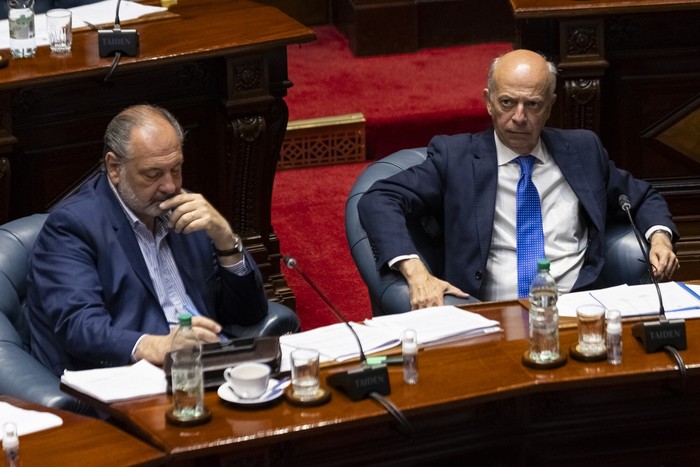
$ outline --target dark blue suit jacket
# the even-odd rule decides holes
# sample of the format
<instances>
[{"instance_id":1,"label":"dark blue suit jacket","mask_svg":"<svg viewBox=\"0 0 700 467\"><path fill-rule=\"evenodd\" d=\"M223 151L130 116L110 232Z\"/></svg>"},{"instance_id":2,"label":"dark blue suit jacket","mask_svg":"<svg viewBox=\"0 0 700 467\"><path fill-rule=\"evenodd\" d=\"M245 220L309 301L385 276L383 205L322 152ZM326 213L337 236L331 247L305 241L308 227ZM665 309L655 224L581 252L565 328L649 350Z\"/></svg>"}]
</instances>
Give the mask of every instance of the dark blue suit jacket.
<instances>
[{"instance_id":1,"label":"dark blue suit jacket","mask_svg":"<svg viewBox=\"0 0 700 467\"><path fill-rule=\"evenodd\" d=\"M61 203L52 211L37 239L32 256L28 281L27 303L32 335L31 349L37 359L59 376L66 369L74 370L128 364L135 344L143 333L166 335L169 327L159 302L131 225L110 187L105 174L99 174L86 182L78 192ZM222 324L254 325L266 316L267 302L259 271L251 257L246 258L254 270L241 278L219 266L212 243L203 231L186 235L170 232L167 238L188 294L199 311Z\"/></svg>"},{"instance_id":2,"label":"dark blue suit jacket","mask_svg":"<svg viewBox=\"0 0 700 467\"><path fill-rule=\"evenodd\" d=\"M378 268L384 267L389 260L398 256L418 253L405 225L426 216L435 217L445 233L443 267L440 277L474 296L479 297L493 232L498 170L494 133L492 129L482 133L434 137L428 149L428 157L424 163L410 168L388 179L376 182L360 199L358 208L361 220L376 253ZM669 226L677 239L678 234L665 201L648 183L634 178L627 172L616 168L596 135L587 130L563 130L544 128L541 138L581 203L586 216L589 239L584 263L574 287L578 290L594 286L603 266L605 247L605 225L611 216L622 215L618 203L619 194L627 194L631 202L635 221L642 232L655 225Z\"/></svg>"}]
</instances>

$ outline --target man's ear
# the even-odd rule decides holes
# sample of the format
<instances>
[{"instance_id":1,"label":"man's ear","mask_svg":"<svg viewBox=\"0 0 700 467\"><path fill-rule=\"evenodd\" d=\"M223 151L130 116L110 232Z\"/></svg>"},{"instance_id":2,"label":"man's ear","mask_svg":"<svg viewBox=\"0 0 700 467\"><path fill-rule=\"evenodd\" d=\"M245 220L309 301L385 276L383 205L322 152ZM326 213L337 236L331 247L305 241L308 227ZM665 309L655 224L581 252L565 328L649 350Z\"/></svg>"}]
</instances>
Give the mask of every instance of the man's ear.
<instances>
[{"instance_id":1,"label":"man's ear","mask_svg":"<svg viewBox=\"0 0 700 467\"><path fill-rule=\"evenodd\" d=\"M491 108L491 106L489 96L489 92L488 88L485 88L483 91L483 98L489 115L492 115Z\"/></svg>"},{"instance_id":2,"label":"man's ear","mask_svg":"<svg viewBox=\"0 0 700 467\"><path fill-rule=\"evenodd\" d=\"M105 166L109 180L116 186L119 184L120 168L120 164L117 157L113 152L110 151L105 154L104 161Z\"/></svg>"}]
</instances>

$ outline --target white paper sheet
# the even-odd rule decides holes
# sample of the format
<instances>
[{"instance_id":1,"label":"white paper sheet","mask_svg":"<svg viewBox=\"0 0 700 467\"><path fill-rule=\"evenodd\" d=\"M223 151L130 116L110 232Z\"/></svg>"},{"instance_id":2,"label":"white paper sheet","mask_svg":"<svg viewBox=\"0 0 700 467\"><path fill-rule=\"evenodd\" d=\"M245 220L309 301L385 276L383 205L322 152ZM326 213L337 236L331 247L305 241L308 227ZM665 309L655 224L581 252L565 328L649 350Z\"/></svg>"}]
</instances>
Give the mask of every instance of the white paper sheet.
<instances>
[{"instance_id":1,"label":"white paper sheet","mask_svg":"<svg viewBox=\"0 0 700 467\"><path fill-rule=\"evenodd\" d=\"M476 313L471 312L452 306L439 306L426 308L405 313L375 317L364 322L367 326L384 329L400 339L403 330L410 328L416 330L419 346L449 340L474 337L501 330L498 321L488 319Z\"/></svg>"},{"instance_id":2,"label":"white paper sheet","mask_svg":"<svg viewBox=\"0 0 700 467\"><path fill-rule=\"evenodd\" d=\"M164 371L160 368L146 361L142 360L133 365L127 366L77 371L71 371L65 370L61 379L62 383L90 396L106 403L158 394L164 394L167 389L167 383Z\"/></svg>"},{"instance_id":3,"label":"white paper sheet","mask_svg":"<svg viewBox=\"0 0 700 467\"><path fill-rule=\"evenodd\" d=\"M64 422L59 416L52 413L23 409L5 402L0 402L0 427L7 422L14 422L17 427L17 432L19 436L55 427L61 426ZM0 428L0 441L2 438L3 434Z\"/></svg>"},{"instance_id":4,"label":"white paper sheet","mask_svg":"<svg viewBox=\"0 0 700 467\"><path fill-rule=\"evenodd\" d=\"M632 286L624 285L603 289L562 295L557 303L560 316L576 317L576 308L584 304L593 303L599 304L608 309L619 310L623 317L650 316L659 314L659 303L656 289L653 284L645 284ZM700 288L694 290L695 286L687 286L681 283L673 282L665 282L659 284L665 311L668 317L696 318L700 316Z\"/></svg>"},{"instance_id":5,"label":"white paper sheet","mask_svg":"<svg viewBox=\"0 0 700 467\"><path fill-rule=\"evenodd\" d=\"M281 371L288 371L290 367L290 353L297 348L307 348L319 351L321 362L335 361L340 362L359 357L359 347L353 335L343 322L300 333L281 336L280 341L282 353ZM397 346L400 342L400 338L384 330L371 328L357 323L350 323L362 344L363 351L367 354L384 350Z\"/></svg>"}]
</instances>

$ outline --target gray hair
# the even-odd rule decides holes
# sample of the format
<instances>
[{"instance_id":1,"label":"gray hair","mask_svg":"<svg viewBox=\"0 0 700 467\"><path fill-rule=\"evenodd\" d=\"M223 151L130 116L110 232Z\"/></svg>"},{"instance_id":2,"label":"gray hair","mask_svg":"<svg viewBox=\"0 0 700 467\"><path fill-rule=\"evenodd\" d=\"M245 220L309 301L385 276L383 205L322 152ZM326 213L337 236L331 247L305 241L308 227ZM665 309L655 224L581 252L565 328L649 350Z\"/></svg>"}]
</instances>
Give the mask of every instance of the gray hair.
<instances>
[{"instance_id":1,"label":"gray hair","mask_svg":"<svg viewBox=\"0 0 700 467\"><path fill-rule=\"evenodd\" d=\"M556 83L558 74L558 70L555 64L543 55L539 54L545 61L547 65L549 73L548 89L549 96L554 95L556 88ZM487 88L490 95L494 93L496 89L496 85L494 76L496 68L501 58L502 57L498 57L493 60L489 69L488 75Z\"/></svg>"},{"instance_id":2,"label":"gray hair","mask_svg":"<svg viewBox=\"0 0 700 467\"><path fill-rule=\"evenodd\" d=\"M152 126L152 122L154 118L160 118L165 120L172 126L176 133L182 147L184 139L184 132L181 126L174 116L168 110L156 105L135 105L125 109L112 119L105 131L103 157L109 152L113 152L121 165L131 155L131 134L134 129L138 127L147 127Z\"/></svg>"}]
</instances>

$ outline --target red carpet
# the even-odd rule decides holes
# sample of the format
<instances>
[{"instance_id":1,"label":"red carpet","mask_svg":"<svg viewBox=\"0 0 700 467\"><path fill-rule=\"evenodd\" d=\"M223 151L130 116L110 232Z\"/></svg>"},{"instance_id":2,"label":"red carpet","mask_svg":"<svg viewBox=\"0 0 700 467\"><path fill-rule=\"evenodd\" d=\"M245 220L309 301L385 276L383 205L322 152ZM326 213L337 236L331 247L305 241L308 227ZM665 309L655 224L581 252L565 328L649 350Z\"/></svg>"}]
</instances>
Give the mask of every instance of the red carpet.
<instances>
[{"instance_id":1,"label":"red carpet","mask_svg":"<svg viewBox=\"0 0 700 467\"><path fill-rule=\"evenodd\" d=\"M355 267L345 238L344 221L344 209L347 196L358 175L368 163L351 164L292 170L278 171L275 178L272 203L272 224L279 239L282 254L293 256L305 273L327 296L346 317L353 321L360 321L371 316L370 304L366 288ZM338 322L329 308L303 280L296 271L289 270L283 264L282 269L288 284L294 292L297 302L297 312L301 321L303 331Z\"/></svg>"},{"instance_id":2,"label":"red carpet","mask_svg":"<svg viewBox=\"0 0 700 467\"><path fill-rule=\"evenodd\" d=\"M371 159L383 157L399 149L411 147L426 146L433 135L480 131L491 123L481 98L489 65L494 58L512 49L511 43L495 43L457 47L424 49L414 53L358 58L352 56L345 37L332 26L313 27L317 35L317 41L300 46L291 46L288 50L289 76L294 85L288 92L287 100L291 120L340 115L359 112L364 114L366 121L367 158Z\"/></svg>"}]
</instances>

